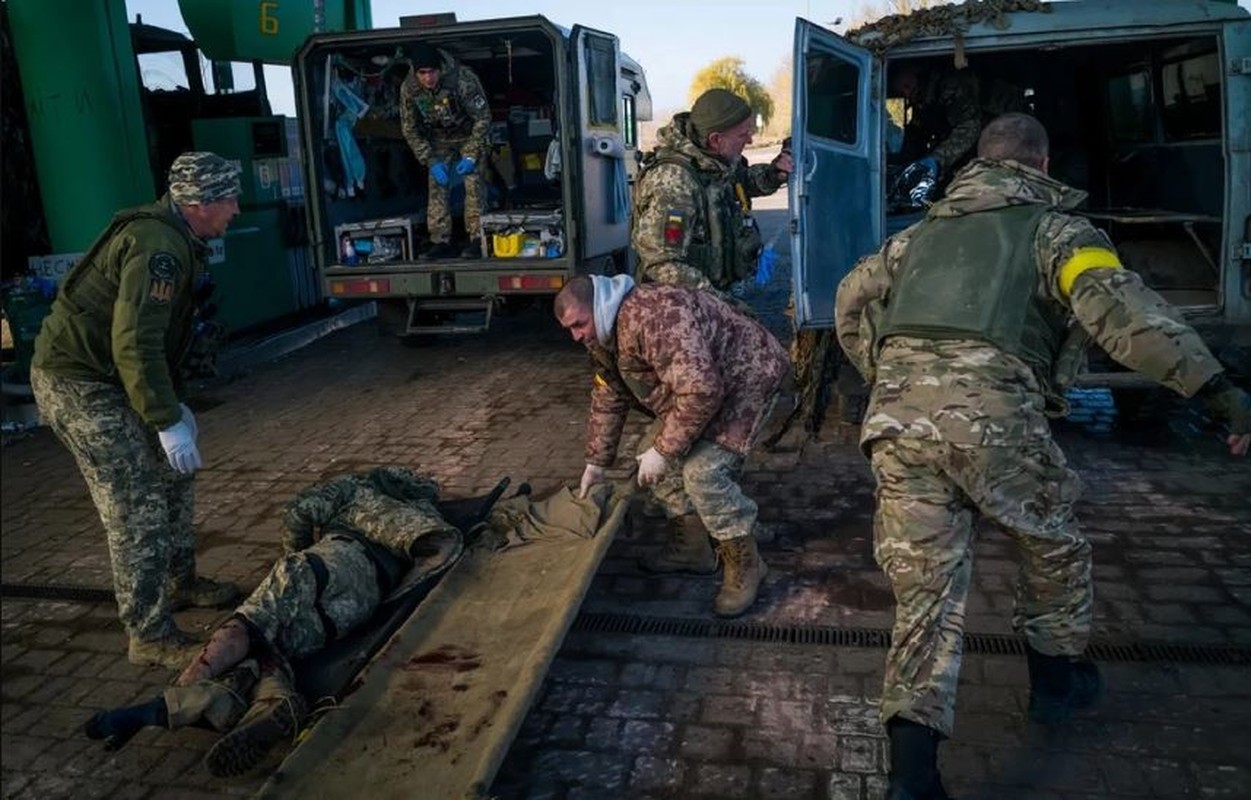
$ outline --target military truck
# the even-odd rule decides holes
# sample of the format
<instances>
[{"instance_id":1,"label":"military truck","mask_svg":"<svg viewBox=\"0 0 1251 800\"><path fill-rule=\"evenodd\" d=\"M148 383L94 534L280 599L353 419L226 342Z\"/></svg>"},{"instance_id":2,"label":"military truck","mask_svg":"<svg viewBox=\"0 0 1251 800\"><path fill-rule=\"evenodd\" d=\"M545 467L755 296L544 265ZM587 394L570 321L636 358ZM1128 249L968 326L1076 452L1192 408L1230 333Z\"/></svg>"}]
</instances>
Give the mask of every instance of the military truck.
<instances>
[{"instance_id":1,"label":"military truck","mask_svg":"<svg viewBox=\"0 0 1251 800\"><path fill-rule=\"evenodd\" d=\"M629 182L635 163L638 123L651 118L651 100L642 66L621 52L615 35L579 26L567 30L540 16L456 22L451 13L402 18L400 28L313 35L297 52L294 67L301 134L307 158L308 224L313 256L328 298L379 300L380 318L402 334L482 331L490 324L493 310L510 301L554 295L572 275L583 272L614 274L628 268ZM450 196L456 241L482 236L483 259L422 259L426 242L427 172L412 155L401 133L399 89L409 70L406 48L419 41L437 48L448 62L466 65L479 76L491 105L490 154L483 165L488 197L481 232L462 230L463 189L454 178Z\"/></svg>"},{"instance_id":2,"label":"military truck","mask_svg":"<svg viewBox=\"0 0 1251 800\"><path fill-rule=\"evenodd\" d=\"M1023 0L1009 13L970 4L924 10L865 27L849 39L805 20L798 20L795 43L793 147L798 165L791 192L796 320L802 327L831 327L835 287L860 256L878 248L885 237L918 220L924 212L891 199L893 134L887 80L893 69L970 70L984 87L1016 87L1025 110L1038 116L1051 134L1051 174L1090 194L1081 212L1111 236L1125 264L1183 312L1234 372L1251 376L1251 50L1251 14L1236 5L1198 0L1081 0L1049 4ZM1100 354L1092 354L1092 367L1079 382L1128 388L1147 380L1126 372L1094 372Z\"/></svg>"}]
</instances>

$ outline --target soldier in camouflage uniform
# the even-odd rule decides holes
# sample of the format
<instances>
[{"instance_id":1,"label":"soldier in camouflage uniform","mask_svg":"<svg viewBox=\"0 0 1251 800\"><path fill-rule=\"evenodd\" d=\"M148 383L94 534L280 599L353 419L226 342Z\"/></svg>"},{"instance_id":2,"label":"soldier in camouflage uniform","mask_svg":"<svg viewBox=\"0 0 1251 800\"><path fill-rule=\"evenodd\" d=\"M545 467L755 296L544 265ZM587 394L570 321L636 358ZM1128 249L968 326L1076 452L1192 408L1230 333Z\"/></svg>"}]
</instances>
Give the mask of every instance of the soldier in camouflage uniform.
<instances>
[{"instance_id":1,"label":"soldier in camouflage uniform","mask_svg":"<svg viewBox=\"0 0 1251 800\"><path fill-rule=\"evenodd\" d=\"M754 541L758 505L743 493L737 481L745 456L755 441L790 366L783 346L763 327L711 293L658 283L636 287L628 275L611 278L578 276L556 296L555 316L577 341L586 345L598 365L591 394L582 494L604 479L604 469L613 463L628 410L635 406L656 419L639 459L638 483L649 487L670 520L670 539L663 554L643 565L651 571L711 574L718 563L707 538L711 534L726 571L713 609L721 616L739 616L753 603L767 570Z\"/></svg>"},{"instance_id":2,"label":"soldier in camouflage uniform","mask_svg":"<svg viewBox=\"0 0 1251 800\"><path fill-rule=\"evenodd\" d=\"M191 640L177 628L171 612L188 605L214 607L227 605L239 596L236 587L195 575L192 475L202 463L197 446L198 429L192 411L182 402L180 366L191 342L194 313L193 287L205 268L208 239L222 236L238 210L239 168L214 153L192 152L180 155L169 169L169 193L153 204L120 212L68 275L36 340L31 385L43 419L70 450L83 474L107 534L119 615L129 637L128 657L132 663L182 666L190 652Z\"/></svg>"},{"instance_id":3,"label":"soldier in camouflage uniform","mask_svg":"<svg viewBox=\"0 0 1251 800\"><path fill-rule=\"evenodd\" d=\"M750 197L772 194L785 184L793 167L790 153L785 150L769 164L749 166L741 151L753 140L754 116L747 102L725 89L710 89L697 99L690 112L679 113L658 132L658 148L646 157L637 185L630 243L636 254L640 280L726 291L735 282L753 277L762 248L760 231L751 213Z\"/></svg>"},{"instance_id":4,"label":"soldier in camouflage uniform","mask_svg":"<svg viewBox=\"0 0 1251 800\"><path fill-rule=\"evenodd\" d=\"M984 122L1006 113L1025 111L1022 91L998 79L980 80L971 69L920 71L915 65L902 65L891 72L891 95L904 98L907 118L903 156L914 161L903 171L900 182L911 186L919 175L926 175L925 192L912 194L913 203L918 206L927 205L940 180L944 181L964 164L973 151Z\"/></svg>"},{"instance_id":5,"label":"soldier in camouflage uniform","mask_svg":"<svg viewBox=\"0 0 1251 800\"><path fill-rule=\"evenodd\" d=\"M126 737L145 724L175 728L198 724L227 734L206 754L206 764L213 775L237 775L253 767L279 740L292 738L305 716L305 703L295 689L289 661L309 656L356 629L372 617L381 604L451 565L464 549L461 534L437 509L438 486L407 468L381 467L366 473L346 475L306 489L291 502L284 513L284 554L257 588L216 631L170 689L149 703L98 713L86 726L91 738Z\"/></svg>"},{"instance_id":6,"label":"soldier in camouflage uniform","mask_svg":"<svg viewBox=\"0 0 1251 800\"><path fill-rule=\"evenodd\" d=\"M481 217L484 201L484 184L479 166L488 149L488 134L491 118L488 100L479 79L473 71L463 64L446 63L437 49L420 43L413 46L410 58L412 69L401 86L401 117L403 134L418 162L429 169L427 223L432 246L425 254L428 258L448 258L458 253L451 243L452 225L449 203L451 175L453 171L465 179L464 221L469 243L459 255L464 258L481 258Z\"/></svg>"},{"instance_id":7,"label":"soldier in camouflage uniform","mask_svg":"<svg viewBox=\"0 0 1251 800\"><path fill-rule=\"evenodd\" d=\"M892 744L891 799L945 798L935 765L938 741L951 734L967 597L971 578L973 521L978 514L1013 539L1023 552L1013 625L1027 639L1031 719L1051 723L1095 702L1101 687L1098 669L1084 657L1092 614L1091 550L1073 515L1081 484L1050 435L1048 417L1065 413L1063 392L1090 337L1119 362L1186 396L1204 396L1215 413L1231 423L1230 450L1243 455L1251 441L1251 401L1227 381L1222 367L1175 311L1120 262L1108 238L1083 218L1067 213L1086 196L1047 176L1047 134L1033 117L1010 113L991 122L980 137L979 152L923 221L890 238L879 252L863 259L838 287L835 324L841 346L873 387L860 441L878 481L874 555L893 585L898 607L880 707Z\"/></svg>"}]
</instances>

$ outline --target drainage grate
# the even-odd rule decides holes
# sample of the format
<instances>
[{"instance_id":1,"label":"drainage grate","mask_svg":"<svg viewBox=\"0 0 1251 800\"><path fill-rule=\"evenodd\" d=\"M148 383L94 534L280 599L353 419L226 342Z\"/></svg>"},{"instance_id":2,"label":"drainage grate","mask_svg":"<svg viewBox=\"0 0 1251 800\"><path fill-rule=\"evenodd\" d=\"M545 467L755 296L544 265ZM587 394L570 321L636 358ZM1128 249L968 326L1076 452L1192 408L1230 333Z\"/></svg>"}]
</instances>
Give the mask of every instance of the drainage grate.
<instances>
[{"instance_id":1,"label":"drainage grate","mask_svg":"<svg viewBox=\"0 0 1251 800\"><path fill-rule=\"evenodd\" d=\"M886 649L890 644L890 631L884 629L842 628L830 626L784 626L759 623L635 616L626 614L583 612L576 618L572 629L577 632L729 639L795 644ZM1152 663L1251 666L1251 648L1234 646L1177 644L1125 641L1121 642L1092 642L1087 651L1093 659L1103 662L1148 662ZM1024 639L1011 635L968 633L964 638L966 654L1024 656Z\"/></svg>"},{"instance_id":2,"label":"drainage grate","mask_svg":"<svg viewBox=\"0 0 1251 800\"><path fill-rule=\"evenodd\" d=\"M0 586L0 596L9 599L23 599L46 600L99 604L115 602L114 591L107 589L77 585L69 585L2 582Z\"/></svg>"}]
</instances>

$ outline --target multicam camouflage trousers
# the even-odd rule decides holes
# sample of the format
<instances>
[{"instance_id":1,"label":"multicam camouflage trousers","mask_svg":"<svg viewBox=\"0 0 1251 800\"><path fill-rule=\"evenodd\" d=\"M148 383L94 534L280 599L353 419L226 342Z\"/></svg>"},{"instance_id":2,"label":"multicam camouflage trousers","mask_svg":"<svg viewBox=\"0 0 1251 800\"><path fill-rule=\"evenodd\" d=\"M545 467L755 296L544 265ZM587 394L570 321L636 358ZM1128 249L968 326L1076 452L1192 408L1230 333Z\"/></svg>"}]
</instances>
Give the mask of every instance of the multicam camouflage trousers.
<instances>
[{"instance_id":1,"label":"multicam camouflage trousers","mask_svg":"<svg viewBox=\"0 0 1251 800\"><path fill-rule=\"evenodd\" d=\"M195 575L194 487L193 479L175 472L169 465L154 430L139 418L120 385L60 377L32 368L31 385L42 417L73 455L83 475L107 535L120 620L131 637L147 641L168 635L176 626L168 608L173 584L191 581Z\"/></svg>"},{"instance_id":2,"label":"multicam camouflage trousers","mask_svg":"<svg viewBox=\"0 0 1251 800\"><path fill-rule=\"evenodd\" d=\"M331 534L306 549L285 556L276 562L257 588L238 608L236 613L244 617L286 658L295 659L313 653L357 627L374 613L381 599L376 571L364 544L350 537ZM319 581L318 572L324 576L324 585Z\"/></svg>"},{"instance_id":3,"label":"multicam camouflage trousers","mask_svg":"<svg viewBox=\"0 0 1251 800\"><path fill-rule=\"evenodd\" d=\"M651 494L670 518L696 512L714 540L724 540L752 535L758 515L758 505L743 493L737 481L745 459L740 455L709 441L701 440L696 442L679 464L669 470L661 481L651 487ZM650 446L660 428L658 420L646 432L639 447L640 452Z\"/></svg>"},{"instance_id":4,"label":"multicam camouflage trousers","mask_svg":"<svg viewBox=\"0 0 1251 800\"><path fill-rule=\"evenodd\" d=\"M876 560L892 583L897 607L880 708L883 723L897 715L932 728L947 736L952 732L966 608L973 565L973 524L976 513L1013 539L1021 551L1013 625L1040 652L1051 655L1082 653L1088 640L1092 613L1091 547L1078 528L1073 509L1081 491L1081 481L1052 440L1017 448L956 445L911 439L880 439L872 443L871 463L877 482L877 506L874 528Z\"/></svg>"},{"instance_id":5,"label":"multicam camouflage trousers","mask_svg":"<svg viewBox=\"0 0 1251 800\"><path fill-rule=\"evenodd\" d=\"M450 207L451 188L461 178L455 174L456 164L461 160L460 151L467 140L433 140L432 164L441 160L447 164L450 178L448 186L439 186L431 172L428 180L427 224L431 241L436 244L450 242L452 237L452 223ZM463 176L464 190L464 220L466 233L471 242L481 235L481 216L484 199L484 182L482 172L488 166L480 161L474 171Z\"/></svg>"},{"instance_id":6,"label":"multicam camouflage trousers","mask_svg":"<svg viewBox=\"0 0 1251 800\"><path fill-rule=\"evenodd\" d=\"M217 677L197 681L188 686L173 686L165 688L163 695L168 710L168 726L171 730L196 725L224 733L235 727L250 706L292 696L296 693L290 668L284 661L267 656L262 660L247 658Z\"/></svg>"}]
</instances>

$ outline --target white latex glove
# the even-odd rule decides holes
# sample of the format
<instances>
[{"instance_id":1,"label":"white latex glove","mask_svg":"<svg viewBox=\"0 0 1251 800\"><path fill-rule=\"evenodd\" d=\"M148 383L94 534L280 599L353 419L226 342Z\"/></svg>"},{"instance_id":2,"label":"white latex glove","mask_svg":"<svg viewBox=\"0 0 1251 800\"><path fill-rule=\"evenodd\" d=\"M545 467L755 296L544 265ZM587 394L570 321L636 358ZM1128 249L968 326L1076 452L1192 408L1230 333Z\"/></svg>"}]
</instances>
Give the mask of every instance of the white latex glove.
<instances>
[{"instance_id":1,"label":"white latex glove","mask_svg":"<svg viewBox=\"0 0 1251 800\"><path fill-rule=\"evenodd\" d=\"M640 486L650 486L660 481L669 467L667 461L653 446L636 458L639 464L637 480Z\"/></svg>"},{"instance_id":2,"label":"white latex glove","mask_svg":"<svg viewBox=\"0 0 1251 800\"><path fill-rule=\"evenodd\" d=\"M190 428L192 439L198 441L198 426L192 410L185 404L181 403L179 404L182 416L181 422L185 424Z\"/></svg>"},{"instance_id":3,"label":"white latex glove","mask_svg":"<svg viewBox=\"0 0 1251 800\"><path fill-rule=\"evenodd\" d=\"M202 464L201 458L196 446L194 431L185 421L181 421L158 433L160 443L166 454L171 467L181 474L192 475Z\"/></svg>"},{"instance_id":4,"label":"white latex glove","mask_svg":"<svg viewBox=\"0 0 1251 800\"><path fill-rule=\"evenodd\" d=\"M605 472L604 468L593 464L587 464L581 477L579 497L585 499L589 490L593 485L603 482L605 476Z\"/></svg>"}]
</instances>

